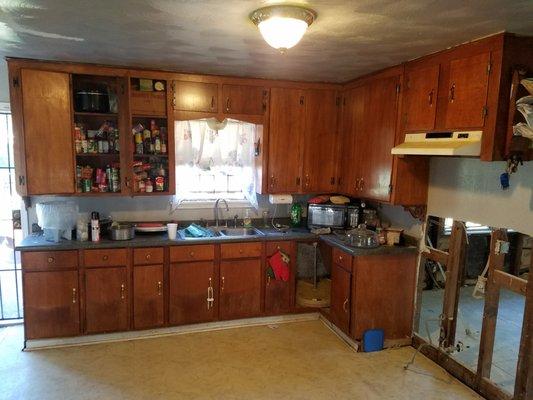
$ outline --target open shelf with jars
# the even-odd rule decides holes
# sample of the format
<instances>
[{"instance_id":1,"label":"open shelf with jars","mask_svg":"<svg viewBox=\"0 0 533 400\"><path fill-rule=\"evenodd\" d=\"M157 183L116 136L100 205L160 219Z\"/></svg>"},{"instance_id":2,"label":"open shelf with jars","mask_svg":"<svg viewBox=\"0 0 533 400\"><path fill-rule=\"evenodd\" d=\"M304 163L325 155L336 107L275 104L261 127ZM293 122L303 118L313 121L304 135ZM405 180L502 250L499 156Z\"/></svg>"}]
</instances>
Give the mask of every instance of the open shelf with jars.
<instances>
[{"instance_id":1,"label":"open shelf with jars","mask_svg":"<svg viewBox=\"0 0 533 400\"><path fill-rule=\"evenodd\" d=\"M120 118L119 110L121 82L119 77L85 75L72 75L73 101L73 120L74 150L76 162L76 192L81 195L99 195L120 194L122 190L121 185L121 159Z\"/></svg>"},{"instance_id":2,"label":"open shelf with jars","mask_svg":"<svg viewBox=\"0 0 533 400\"><path fill-rule=\"evenodd\" d=\"M173 181L170 168L173 164L172 130L169 131L167 81L163 80L138 78L130 78L130 103L131 137L130 144L132 160L132 179L131 190L133 195L168 195L173 193Z\"/></svg>"}]
</instances>

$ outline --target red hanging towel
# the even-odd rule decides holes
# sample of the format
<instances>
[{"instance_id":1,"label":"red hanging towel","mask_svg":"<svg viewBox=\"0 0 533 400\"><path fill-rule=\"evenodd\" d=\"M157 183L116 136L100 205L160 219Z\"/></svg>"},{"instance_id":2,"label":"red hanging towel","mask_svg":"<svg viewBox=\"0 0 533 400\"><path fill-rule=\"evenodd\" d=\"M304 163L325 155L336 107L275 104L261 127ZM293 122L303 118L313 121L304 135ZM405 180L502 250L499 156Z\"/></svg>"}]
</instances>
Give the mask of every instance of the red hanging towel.
<instances>
[{"instance_id":1,"label":"red hanging towel","mask_svg":"<svg viewBox=\"0 0 533 400\"><path fill-rule=\"evenodd\" d=\"M277 280L288 281L290 275L289 264L290 260L289 256L278 250L278 251L271 256L268 261L274 272L275 278Z\"/></svg>"}]
</instances>

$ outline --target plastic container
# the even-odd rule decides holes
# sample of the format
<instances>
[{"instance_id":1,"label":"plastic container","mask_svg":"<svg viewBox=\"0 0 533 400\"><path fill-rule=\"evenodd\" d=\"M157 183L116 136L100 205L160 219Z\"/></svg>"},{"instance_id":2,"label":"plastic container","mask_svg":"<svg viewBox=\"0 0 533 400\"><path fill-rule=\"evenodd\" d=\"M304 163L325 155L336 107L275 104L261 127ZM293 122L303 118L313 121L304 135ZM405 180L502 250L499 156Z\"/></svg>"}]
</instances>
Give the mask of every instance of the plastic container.
<instances>
[{"instance_id":1,"label":"plastic container","mask_svg":"<svg viewBox=\"0 0 533 400\"><path fill-rule=\"evenodd\" d=\"M379 351L383 349L384 343L384 329L372 329L364 332L363 337L363 352L370 352Z\"/></svg>"}]
</instances>

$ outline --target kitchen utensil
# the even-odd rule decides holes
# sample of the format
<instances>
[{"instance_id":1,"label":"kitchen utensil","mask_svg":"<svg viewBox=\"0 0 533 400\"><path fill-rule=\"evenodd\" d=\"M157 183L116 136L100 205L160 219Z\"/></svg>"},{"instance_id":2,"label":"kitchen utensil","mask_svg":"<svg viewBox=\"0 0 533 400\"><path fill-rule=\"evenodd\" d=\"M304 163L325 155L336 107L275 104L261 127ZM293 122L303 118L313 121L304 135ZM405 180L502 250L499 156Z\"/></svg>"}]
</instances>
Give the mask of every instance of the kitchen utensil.
<instances>
[{"instance_id":1,"label":"kitchen utensil","mask_svg":"<svg viewBox=\"0 0 533 400\"><path fill-rule=\"evenodd\" d=\"M368 229L362 223L358 228L348 231L346 235L347 235L350 246L361 248L374 248L379 247L379 239L377 233Z\"/></svg>"},{"instance_id":2,"label":"kitchen utensil","mask_svg":"<svg viewBox=\"0 0 533 400\"><path fill-rule=\"evenodd\" d=\"M75 99L75 105L76 111L81 112L88 112L109 113L109 95L99 90L81 90L76 92Z\"/></svg>"},{"instance_id":3,"label":"kitchen utensil","mask_svg":"<svg viewBox=\"0 0 533 400\"><path fill-rule=\"evenodd\" d=\"M176 223L169 223L167 224L168 236L169 240L176 240L177 234L177 230L178 224Z\"/></svg>"},{"instance_id":4,"label":"kitchen utensil","mask_svg":"<svg viewBox=\"0 0 533 400\"><path fill-rule=\"evenodd\" d=\"M127 223L113 223L109 229L111 241L112 240L120 241L125 240L132 240L135 236L135 225Z\"/></svg>"}]
</instances>

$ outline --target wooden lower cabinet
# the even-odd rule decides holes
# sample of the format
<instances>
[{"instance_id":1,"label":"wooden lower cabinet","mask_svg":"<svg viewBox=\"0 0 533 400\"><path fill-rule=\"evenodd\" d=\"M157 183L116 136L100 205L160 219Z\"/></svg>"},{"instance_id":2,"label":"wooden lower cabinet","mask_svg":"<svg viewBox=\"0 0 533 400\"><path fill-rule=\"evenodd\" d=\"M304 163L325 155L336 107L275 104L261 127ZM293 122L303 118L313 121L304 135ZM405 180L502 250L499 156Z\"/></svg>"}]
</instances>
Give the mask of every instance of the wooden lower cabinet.
<instances>
[{"instance_id":1,"label":"wooden lower cabinet","mask_svg":"<svg viewBox=\"0 0 533 400\"><path fill-rule=\"evenodd\" d=\"M273 315L291 312L293 297L293 293L295 282L296 248L296 243L288 241L281 241L279 242L268 242L266 245L266 254L267 258L264 271L265 281L265 296L264 309L265 313ZM275 280L268 277L267 272L269 266L268 259L279 250L290 256L290 277L288 281Z\"/></svg>"},{"instance_id":2,"label":"wooden lower cabinet","mask_svg":"<svg viewBox=\"0 0 533 400\"><path fill-rule=\"evenodd\" d=\"M217 286L216 284L215 265L213 261L198 261L194 262L171 263L170 267L169 290L169 323L172 325L179 325L212 321L216 316L216 310L218 306L216 300ZM210 302L207 301L211 293L214 300Z\"/></svg>"},{"instance_id":3,"label":"wooden lower cabinet","mask_svg":"<svg viewBox=\"0 0 533 400\"><path fill-rule=\"evenodd\" d=\"M129 330L129 304L128 271L126 267L100 267L98 268L85 269L84 273L85 277L86 328L86 333L99 333Z\"/></svg>"},{"instance_id":4,"label":"wooden lower cabinet","mask_svg":"<svg viewBox=\"0 0 533 400\"><path fill-rule=\"evenodd\" d=\"M340 328L344 333L349 334L350 326L350 312L351 306L350 302L351 298L351 273L346 270L337 263L333 263L331 273L331 298L330 313L332 322Z\"/></svg>"},{"instance_id":5,"label":"wooden lower cabinet","mask_svg":"<svg viewBox=\"0 0 533 400\"><path fill-rule=\"evenodd\" d=\"M361 340L364 332L369 329L383 329L385 333L385 339L394 340L410 339L412 333L414 302L416 283L416 261L418 255L414 252L409 254L391 255L378 255L354 257L354 277L352 281L352 315L351 336L357 340Z\"/></svg>"},{"instance_id":6,"label":"wooden lower cabinet","mask_svg":"<svg viewBox=\"0 0 533 400\"><path fill-rule=\"evenodd\" d=\"M260 258L252 259L223 260L220 264L220 285L219 318L225 320L257 316L261 311L261 271L262 263Z\"/></svg>"},{"instance_id":7,"label":"wooden lower cabinet","mask_svg":"<svg viewBox=\"0 0 533 400\"><path fill-rule=\"evenodd\" d=\"M72 336L80 334L80 316L79 303L78 270L69 271L52 271L23 273L25 335L27 339Z\"/></svg>"},{"instance_id":8,"label":"wooden lower cabinet","mask_svg":"<svg viewBox=\"0 0 533 400\"><path fill-rule=\"evenodd\" d=\"M144 266L135 266L133 270L133 323L135 329L143 329L163 326L164 322L164 269L163 265L148 265Z\"/></svg>"}]
</instances>

